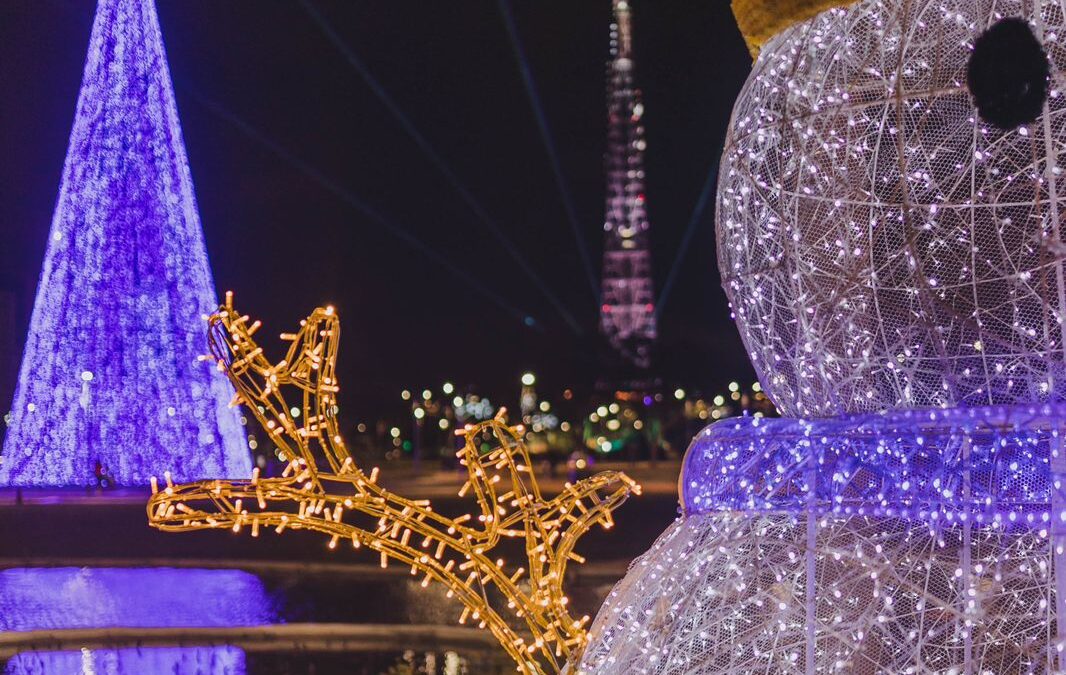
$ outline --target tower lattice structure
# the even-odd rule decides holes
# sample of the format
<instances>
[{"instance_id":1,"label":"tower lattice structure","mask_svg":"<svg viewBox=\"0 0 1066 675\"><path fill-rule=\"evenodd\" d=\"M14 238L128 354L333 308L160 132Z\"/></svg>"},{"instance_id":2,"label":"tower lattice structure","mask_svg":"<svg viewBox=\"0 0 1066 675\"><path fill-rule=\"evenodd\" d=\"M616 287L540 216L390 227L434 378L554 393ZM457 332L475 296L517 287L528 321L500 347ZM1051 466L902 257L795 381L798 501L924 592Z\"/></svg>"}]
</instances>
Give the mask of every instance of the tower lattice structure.
<instances>
[{"instance_id":1,"label":"tower lattice structure","mask_svg":"<svg viewBox=\"0 0 1066 675\"><path fill-rule=\"evenodd\" d=\"M632 50L632 23L631 8L626 0L613 0L614 22L611 33L611 58L608 64L608 132L606 158L606 204L604 225L605 239L602 279L601 331L615 350L627 361L640 368L646 368L650 365L652 345L657 335L649 235L649 225L645 204L643 153L645 148L641 94L634 82L634 62Z\"/></svg>"}]
</instances>

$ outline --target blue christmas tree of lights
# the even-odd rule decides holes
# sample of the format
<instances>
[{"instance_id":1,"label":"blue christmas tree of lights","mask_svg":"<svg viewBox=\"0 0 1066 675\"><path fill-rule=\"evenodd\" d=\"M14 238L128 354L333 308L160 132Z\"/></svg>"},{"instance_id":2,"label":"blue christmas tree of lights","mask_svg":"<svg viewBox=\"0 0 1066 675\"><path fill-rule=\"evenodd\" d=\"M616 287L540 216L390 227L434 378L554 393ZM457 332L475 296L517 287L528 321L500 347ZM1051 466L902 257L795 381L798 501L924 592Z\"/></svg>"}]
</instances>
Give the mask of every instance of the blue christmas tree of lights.
<instances>
[{"instance_id":1,"label":"blue christmas tree of lights","mask_svg":"<svg viewBox=\"0 0 1066 675\"><path fill-rule=\"evenodd\" d=\"M227 406L234 393L226 380L197 357L207 351L204 316L217 305L154 1L150 0L100 0L97 8L77 108L0 465L0 484L27 486L85 485L93 481L98 464L120 484L142 484L167 470L182 480L251 475L251 462L238 410Z\"/></svg>"}]
</instances>

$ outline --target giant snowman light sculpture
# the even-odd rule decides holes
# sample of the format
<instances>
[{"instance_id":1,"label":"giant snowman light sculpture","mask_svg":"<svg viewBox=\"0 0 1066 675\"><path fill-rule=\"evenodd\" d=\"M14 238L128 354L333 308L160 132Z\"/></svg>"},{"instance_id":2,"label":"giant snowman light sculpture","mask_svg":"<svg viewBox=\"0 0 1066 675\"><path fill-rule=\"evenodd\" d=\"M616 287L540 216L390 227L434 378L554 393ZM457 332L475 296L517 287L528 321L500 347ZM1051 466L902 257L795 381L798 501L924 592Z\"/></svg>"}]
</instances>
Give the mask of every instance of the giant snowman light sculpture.
<instances>
[{"instance_id":1,"label":"giant snowman light sculpture","mask_svg":"<svg viewBox=\"0 0 1066 675\"><path fill-rule=\"evenodd\" d=\"M1066 430L1066 276L1062 230L1066 216L1066 6L1057 0L734 0L734 11L757 60L733 112L720 174L717 223L720 271L750 358L784 419L725 419L700 432L687 453L679 487L683 515L630 569L599 612L578 671L585 673L1066 673L1066 591L1066 512L1063 435Z\"/></svg>"}]
</instances>

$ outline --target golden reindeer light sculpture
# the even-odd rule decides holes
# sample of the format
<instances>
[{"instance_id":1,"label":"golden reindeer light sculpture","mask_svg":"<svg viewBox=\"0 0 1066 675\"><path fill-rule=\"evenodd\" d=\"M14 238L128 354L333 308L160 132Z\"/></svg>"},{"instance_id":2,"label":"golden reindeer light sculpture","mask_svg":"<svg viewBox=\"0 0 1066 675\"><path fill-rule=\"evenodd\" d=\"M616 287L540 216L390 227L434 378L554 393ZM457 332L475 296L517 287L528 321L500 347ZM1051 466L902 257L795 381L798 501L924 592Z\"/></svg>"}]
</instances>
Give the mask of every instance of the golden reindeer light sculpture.
<instances>
[{"instance_id":1,"label":"golden reindeer light sculpture","mask_svg":"<svg viewBox=\"0 0 1066 675\"><path fill-rule=\"evenodd\" d=\"M551 500L541 495L519 427L507 426L502 416L461 430L466 444L457 454L469 475L458 496L472 496L477 505L473 512L452 519L435 511L429 499L404 498L379 486L377 466L367 475L355 464L346 447L336 419L338 384L335 370L341 323L332 307L315 309L295 334L281 334L291 345L284 360L271 364L253 338L260 325L234 310L232 294L209 320L212 358L237 388L234 404L245 403L289 462L281 477L260 478L256 468L250 481L210 480L175 486L167 473L164 487L153 478L153 494L147 506L150 524L166 532L211 529L249 530L254 538L265 528L313 530L328 535L330 549L342 541L378 552L383 568L392 559L409 566L424 587L436 580L464 605L459 622L471 620L490 630L517 663L519 672L533 674L556 672L582 652L588 618L573 619L562 586L569 561L583 562L573 546L593 525L613 526L611 511L641 487L622 472L606 471L575 483ZM492 553L503 537L524 540L527 566L513 568ZM505 603L510 621L492 603L494 595ZM303 410L296 420L289 411L295 403ZM324 458L329 470L318 467Z\"/></svg>"}]
</instances>

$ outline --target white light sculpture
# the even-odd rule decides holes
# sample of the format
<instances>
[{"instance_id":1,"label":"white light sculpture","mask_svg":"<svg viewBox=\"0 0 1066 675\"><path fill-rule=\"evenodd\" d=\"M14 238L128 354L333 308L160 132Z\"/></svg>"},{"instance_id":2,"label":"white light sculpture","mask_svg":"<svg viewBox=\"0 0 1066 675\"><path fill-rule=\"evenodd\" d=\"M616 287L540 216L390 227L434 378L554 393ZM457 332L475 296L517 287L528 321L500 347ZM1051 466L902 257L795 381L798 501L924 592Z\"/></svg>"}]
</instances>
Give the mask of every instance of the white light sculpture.
<instances>
[{"instance_id":1,"label":"white light sculpture","mask_svg":"<svg viewBox=\"0 0 1066 675\"><path fill-rule=\"evenodd\" d=\"M1062 311L1066 308L1059 220L1066 189L1061 173L1066 135L1066 98L1061 93L1066 17L1058 2L1006 0L867 0L843 9L830 9L775 36L763 48L735 106L721 165L718 205L719 268L746 347L768 393L783 414L816 416L918 406L976 405L1065 399ZM1035 122L1005 131L981 121L965 82L973 40L999 19L1013 16L1027 19L1050 56L1052 77L1045 113Z\"/></svg>"},{"instance_id":2,"label":"white light sculpture","mask_svg":"<svg viewBox=\"0 0 1066 675\"><path fill-rule=\"evenodd\" d=\"M669 528L614 589L594 621L579 672L714 675L751 673L1062 673L1059 647L1066 637L1056 621L1066 596L1057 592L1058 580L1066 577L1062 444L1066 405L906 411L815 420L736 418L714 423L695 438L686 456L680 487L684 516Z\"/></svg>"},{"instance_id":3,"label":"white light sculpture","mask_svg":"<svg viewBox=\"0 0 1066 675\"><path fill-rule=\"evenodd\" d=\"M733 0L735 14L758 58L734 109L722 161L718 203L719 266L745 345L768 393L789 419L723 419L697 435L687 454L679 485L683 514L619 582L593 623L577 672L676 675L760 673L955 673L959 675L1066 672L1066 527L1066 374L1063 325L1066 294L1062 166L1066 149L1066 102L1061 92L1066 64L1066 6L1051 0L839 0Z\"/></svg>"}]
</instances>

